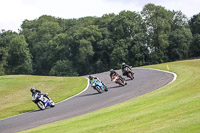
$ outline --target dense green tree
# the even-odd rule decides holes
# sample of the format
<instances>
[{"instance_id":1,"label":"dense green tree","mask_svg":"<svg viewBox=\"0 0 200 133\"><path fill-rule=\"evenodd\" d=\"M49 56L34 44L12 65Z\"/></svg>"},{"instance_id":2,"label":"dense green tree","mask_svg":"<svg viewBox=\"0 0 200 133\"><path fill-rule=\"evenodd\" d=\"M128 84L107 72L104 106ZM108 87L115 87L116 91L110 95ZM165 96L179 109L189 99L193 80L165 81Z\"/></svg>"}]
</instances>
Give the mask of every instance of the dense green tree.
<instances>
[{"instance_id":1,"label":"dense green tree","mask_svg":"<svg viewBox=\"0 0 200 133\"><path fill-rule=\"evenodd\" d=\"M168 37L171 30L171 26L173 21L173 12L167 10L163 7L159 6L155 6L154 4L146 4L141 13L144 19L145 24L147 28L147 32L148 36L147 41L148 48L150 51L151 62L153 63L157 63L164 62L168 60L167 53L167 49L169 45Z\"/></svg>"},{"instance_id":2,"label":"dense green tree","mask_svg":"<svg viewBox=\"0 0 200 133\"><path fill-rule=\"evenodd\" d=\"M112 19L111 24L109 28L109 29L113 34L113 38L114 40L118 40L128 38L133 38L139 33L144 31L141 30L145 30L143 28L142 19L140 15L134 12L128 11L122 11Z\"/></svg>"},{"instance_id":3,"label":"dense green tree","mask_svg":"<svg viewBox=\"0 0 200 133\"><path fill-rule=\"evenodd\" d=\"M79 59L78 57L78 62L80 65L80 67L78 67L78 71L83 74L84 74L88 73L92 71L91 64L90 66L92 59L92 58L94 54L92 43L90 41L83 39L81 40L80 41L79 49L78 53L79 53L78 55Z\"/></svg>"},{"instance_id":4,"label":"dense green tree","mask_svg":"<svg viewBox=\"0 0 200 133\"><path fill-rule=\"evenodd\" d=\"M24 20L21 26L22 29L19 34L11 31L2 31L0 34L0 74L18 74L16 73L29 74L67 76L83 75L105 71L106 71L112 68L119 69L123 61L130 65L134 66L138 66L176 60L184 59L188 58L188 51L192 57L199 56L200 50L200 18L200 14L194 15L189 22L189 26L187 17L180 11L170 11L161 6L157 6L153 4L146 4L140 14L132 11L122 11L118 14L106 14L101 17L85 17L77 19L69 19L57 18L52 16L46 15L41 16L37 19L33 20Z\"/></svg>"},{"instance_id":5,"label":"dense green tree","mask_svg":"<svg viewBox=\"0 0 200 133\"><path fill-rule=\"evenodd\" d=\"M19 35L16 33L15 32L2 30L2 32L0 34L0 75L7 74L8 68L8 48L11 42L11 40L17 36Z\"/></svg>"},{"instance_id":6,"label":"dense green tree","mask_svg":"<svg viewBox=\"0 0 200 133\"><path fill-rule=\"evenodd\" d=\"M110 28L111 25L110 24L113 19L116 15L112 13L113 14L105 14L101 17L95 19L94 23L96 26L97 24L100 29L103 28L103 29L106 28L106 29Z\"/></svg>"},{"instance_id":7,"label":"dense green tree","mask_svg":"<svg viewBox=\"0 0 200 133\"><path fill-rule=\"evenodd\" d=\"M56 18L51 16L43 15L37 19L32 21L25 20L22 25L22 29L21 34L24 34L26 39L26 40L29 44L30 51L33 57L33 64L34 74L40 74L44 75L48 74L52 66L51 62L48 62L49 56L51 54L49 50L50 50L49 47L50 49L49 41L61 31L61 29L58 22Z\"/></svg>"},{"instance_id":8,"label":"dense green tree","mask_svg":"<svg viewBox=\"0 0 200 133\"><path fill-rule=\"evenodd\" d=\"M94 61L93 56L94 56L94 52L96 52L97 46L98 48L97 43L102 39L102 35L100 29L97 27L99 26L91 25L84 27L82 25L75 26L71 28L66 32L69 37L68 40L69 45L71 53L71 55L69 58L72 62L73 60L73 66L76 67L77 70L80 75L90 73L94 71L93 65ZM88 19L84 19L85 23L87 20ZM90 22L90 17L88 21Z\"/></svg>"},{"instance_id":9,"label":"dense green tree","mask_svg":"<svg viewBox=\"0 0 200 133\"><path fill-rule=\"evenodd\" d=\"M7 65L7 58L8 54L6 49L2 47L0 47L0 75L4 75L5 73L5 69Z\"/></svg>"},{"instance_id":10,"label":"dense green tree","mask_svg":"<svg viewBox=\"0 0 200 133\"><path fill-rule=\"evenodd\" d=\"M49 73L49 75L56 76L78 76L78 73L76 72L72 66L72 63L68 60L58 60L55 64L51 69Z\"/></svg>"},{"instance_id":11,"label":"dense green tree","mask_svg":"<svg viewBox=\"0 0 200 133\"><path fill-rule=\"evenodd\" d=\"M16 35L10 42L8 49L8 60L7 58L8 64L8 74L31 74L32 72L32 64L31 55L28 48L28 44L27 44L23 35Z\"/></svg>"},{"instance_id":12,"label":"dense green tree","mask_svg":"<svg viewBox=\"0 0 200 133\"><path fill-rule=\"evenodd\" d=\"M137 65L144 65L145 63L145 55L139 57L139 54L137 53L144 53L145 48L147 52L146 39L146 28L143 22L142 17L138 14L134 12L128 11L123 11L119 13L119 15L116 15L111 22L110 30L112 33L113 38L115 45L114 43L114 48L112 52L112 56L111 58L112 62L112 66L120 66L122 62L125 62L134 65L134 64L139 61L137 60L143 58L142 61L142 63L137 63Z\"/></svg>"},{"instance_id":13,"label":"dense green tree","mask_svg":"<svg viewBox=\"0 0 200 133\"><path fill-rule=\"evenodd\" d=\"M200 34L195 34L194 33L192 42L190 46L190 50L189 53L190 51L190 56L193 57L199 57L200 55Z\"/></svg>"},{"instance_id":14,"label":"dense green tree","mask_svg":"<svg viewBox=\"0 0 200 133\"><path fill-rule=\"evenodd\" d=\"M72 27L76 25L77 25L78 21L75 19L67 19L57 18L57 21L60 27L60 32L63 33L64 33Z\"/></svg>"},{"instance_id":15,"label":"dense green tree","mask_svg":"<svg viewBox=\"0 0 200 133\"><path fill-rule=\"evenodd\" d=\"M200 34L200 13L195 15L190 19L189 24L193 35L194 34Z\"/></svg>"},{"instance_id":16,"label":"dense green tree","mask_svg":"<svg viewBox=\"0 0 200 133\"><path fill-rule=\"evenodd\" d=\"M192 34L189 27L187 17L179 11L178 12L174 12L173 22L172 27L172 29L169 35L169 44L170 44L168 48L168 57L170 61L179 60L183 59L188 58L188 54L190 45L192 38Z\"/></svg>"},{"instance_id":17,"label":"dense green tree","mask_svg":"<svg viewBox=\"0 0 200 133\"><path fill-rule=\"evenodd\" d=\"M129 51L128 49L128 45L130 45L126 42L127 41L122 39L120 40L116 43L115 47L112 52L111 57L111 62L112 66L111 67L115 69L119 68L121 65L121 63L127 61L127 56Z\"/></svg>"},{"instance_id":18,"label":"dense green tree","mask_svg":"<svg viewBox=\"0 0 200 133\"><path fill-rule=\"evenodd\" d=\"M94 53L92 44L91 43L91 42L84 39L82 40L80 40L79 53L79 62L83 63L87 62L88 58L91 58L89 57L93 56Z\"/></svg>"},{"instance_id":19,"label":"dense green tree","mask_svg":"<svg viewBox=\"0 0 200 133\"><path fill-rule=\"evenodd\" d=\"M109 70L111 65L111 54L113 50L114 46L114 42L112 38L113 36L112 32L109 29L110 25L111 27L111 23L112 19L117 15L113 14L106 14L101 17L97 18L94 24L98 26L99 30L97 31L101 33L101 40L98 41L94 48L95 51L93 59L95 62L93 67L95 71L96 72L100 72Z\"/></svg>"},{"instance_id":20,"label":"dense green tree","mask_svg":"<svg viewBox=\"0 0 200 133\"><path fill-rule=\"evenodd\" d=\"M190 48L190 55L191 57L195 57L200 56L200 42L199 44L200 40L200 13L198 14L193 16L189 22L190 28L192 32L193 36L193 38Z\"/></svg>"},{"instance_id":21,"label":"dense green tree","mask_svg":"<svg viewBox=\"0 0 200 133\"><path fill-rule=\"evenodd\" d=\"M192 35L189 29L184 29L184 28L182 29L177 29L171 32L169 38L170 42L170 46L168 48L169 50L168 57L171 61L184 59L187 58L188 58L189 45L190 45L192 37Z\"/></svg>"},{"instance_id":22,"label":"dense green tree","mask_svg":"<svg viewBox=\"0 0 200 133\"><path fill-rule=\"evenodd\" d=\"M109 69L111 65L111 56L112 56L111 54L113 50L114 46L113 44L114 44L112 39L106 38L105 39L98 42L96 47L94 55L93 60L96 61L94 68L96 71L94 72L100 72L104 71L109 70Z\"/></svg>"},{"instance_id":23,"label":"dense green tree","mask_svg":"<svg viewBox=\"0 0 200 133\"><path fill-rule=\"evenodd\" d=\"M50 53L49 54L49 62L53 62L54 63L58 60L62 60L69 59L72 53L71 54L71 50L69 42L70 42L69 39L68 35L64 33L59 33L61 34L58 34L51 40L49 42L50 47L49 48Z\"/></svg>"}]
</instances>

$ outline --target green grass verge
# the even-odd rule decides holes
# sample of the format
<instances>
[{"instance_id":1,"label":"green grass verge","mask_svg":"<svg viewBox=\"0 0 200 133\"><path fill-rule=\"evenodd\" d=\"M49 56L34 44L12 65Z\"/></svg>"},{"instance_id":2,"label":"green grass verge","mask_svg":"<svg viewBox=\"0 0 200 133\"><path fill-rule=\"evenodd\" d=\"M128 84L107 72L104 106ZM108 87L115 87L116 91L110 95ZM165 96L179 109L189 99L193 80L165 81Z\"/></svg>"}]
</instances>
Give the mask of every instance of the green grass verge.
<instances>
[{"instance_id":1,"label":"green grass verge","mask_svg":"<svg viewBox=\"0 0 200 133\"><path fill-rule=\"evenodd\" d=\"M11 116L20 114L29 111L33 110L38 109L37 105L32 102L32 97L31 95L30 88L34 86L35 88L40 90L44 93L48 93L49 95L56 103L74 95L80 92L87 87L87 79L82 77L63 77L45 76L41 76L19 75L7 75L5 76L0 76L0 119L6 118Z\"/></svg>"},{"instance_id":2,"label":"green grass verge","mask_svg":"<svg viewBox=\"0 0 200 133\"><path fill-rule=\"evenodd\" d=\"M134 99L106 108L90 113L80 116L65 120L60 121L42 126L23 132L58 133L100 133L141 133L145 132L149 133L153 133L157 132L162 133L196 133L200 131L200 65L200 59L192 60L174 62L149 66L144 67L146 68L165 69L168 63L170 71L174 72L178 75L177 80L170 84L157 90Z\"/></svg>"}]
</instances>

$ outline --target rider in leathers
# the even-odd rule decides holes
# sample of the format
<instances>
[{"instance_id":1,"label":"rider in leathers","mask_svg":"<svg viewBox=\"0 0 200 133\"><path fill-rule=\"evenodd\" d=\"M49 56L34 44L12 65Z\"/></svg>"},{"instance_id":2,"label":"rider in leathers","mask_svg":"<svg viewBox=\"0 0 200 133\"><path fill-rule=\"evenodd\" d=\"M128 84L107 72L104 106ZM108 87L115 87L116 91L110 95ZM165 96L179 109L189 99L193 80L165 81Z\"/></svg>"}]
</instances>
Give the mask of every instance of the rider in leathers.
<instances>
[{"instance_id":1,"label":"rider in leathers","mask_svg":"<svg viewBox=\"0 0 200 133\"><path fill-rule=\"evenodd\" d=\"M117 73L117 72L112 69L110 70L110 74L111 82L113 80L115 76L119 76L119 78L123 81L126 79L122 78L122 76Z\"/></svg>"},{"instance_id":2,"label":"rider in leathers","mask_svg":"<svg viewBox=\"0 0 200 133\"><path fill-rule=\"evenodd\" d=\"M88 77L90 79L90 84L93 83L94 79L95 81L100 81L105 86L105 84L97 77L96 76L89 75L89 77ZM105 91L109 91L106 88ZM106 87L107 88L107 87Z\"/></svg>"},{"instance_id":3,"label":"rider in leathers","mask_svg":"<svg viewBox=\"0 0 200 133\"><path fill-rule=\"evenodd\" d=\"M32 96L36 94L37 93L44 96L45 97L50 100L51 100L51 98L47 96L49 95L46 93L41 93L43 92L37 89L34 89L33 86L30 90L32 94Z\"/></svg>"},{"instance_id":4,"label":"rider in leathers","mask_svg":"<svg viewBox=\"0 0 200 133\"><path fill-rule=\"evenodd\" d=\"M128 74L127 73L126 68L128 68L132 74L134 74L131 70L131 66L128 65L124 63L122 63L122 73L124 76Z\"/></svg>"}]
</instances>

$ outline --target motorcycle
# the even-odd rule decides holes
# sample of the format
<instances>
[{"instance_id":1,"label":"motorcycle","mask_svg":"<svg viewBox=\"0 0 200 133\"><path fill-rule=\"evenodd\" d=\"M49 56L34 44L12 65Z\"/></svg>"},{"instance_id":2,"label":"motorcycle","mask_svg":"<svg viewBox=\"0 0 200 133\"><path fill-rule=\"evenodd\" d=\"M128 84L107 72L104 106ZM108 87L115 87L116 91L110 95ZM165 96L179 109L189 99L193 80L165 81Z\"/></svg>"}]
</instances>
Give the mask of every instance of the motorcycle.
<instances>
[{"instance_id":1,"label":"motorcycle","mask_svg":"<svg viewBox=\"0 0 200 133\"><path fill-rule=\"evenodd\" d=\"M125 75L131 79L132 81L134 78L134 74L131 69L130 70L127 66L125 69Z\"/></svg>"},{"instance_id":2,"label":"motorcycle","mask_svg":"<svg viewBox=\"0 0 200 133\"><path fill-rule=\"evenodd\" d=\"M37 93L36 94L32 96L32 101L42 110L46 109L48 107L54 107L55 105L56 104L52 101L54 100L50 100L47 98L43 96L45 95Z\"/></svg>"},{"instance_id":3,"label":"motorcycle","mask_svg":"<svg viewBox=\"0 0 200 133\"><path fill-rule=\"evenodd\" d=\"M101 81L97 80L98 81L93 80L93 83L92 81L91 85L93 88L94 89L98 91L96 92L102 93L104 91L108 91L107 87L103 84L102 85Z\"/></svg>"},{"instance_id":4,"label":"motorcycle","mask_svg":"<svg viewBox=\"0 0 200 133\"><path fill-rule=\"evenodd\" d=\"M113 77L112 80L113 81L118 84L124 86L128 83L125 82L125 80L123 80L117 75Z\"/></svg>"}]
</instances>

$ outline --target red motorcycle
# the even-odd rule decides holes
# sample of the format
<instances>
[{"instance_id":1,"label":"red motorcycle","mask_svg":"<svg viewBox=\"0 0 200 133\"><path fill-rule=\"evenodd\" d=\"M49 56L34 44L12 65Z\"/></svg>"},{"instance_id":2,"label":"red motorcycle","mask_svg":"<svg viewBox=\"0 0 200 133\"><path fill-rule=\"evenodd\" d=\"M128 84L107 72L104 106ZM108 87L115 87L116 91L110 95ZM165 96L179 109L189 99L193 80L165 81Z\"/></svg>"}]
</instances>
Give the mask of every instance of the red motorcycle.
<instances>
[{"instance_id":1,"label":"red motorcycle","mask_svg":"<svg viewBox=\"0 0 200 133\"><path fill-rule=\"evenodd\" d=\"M132 81L134 78L134 74L131 69L130 70L127 66L125 69L125 75L131 79Z\"/></svg>"},{"instance_id":2,"label":"red motorcycle","mask_svg":"<svg viewBox=\"0 0 200 133\"><path fill-rule=\"evenodd\" d=\"M118 84L124 86L127 84L124 79L121 78L117 75L112 77L112 81L113 81Z\"/></svg>"}]
</instances>

